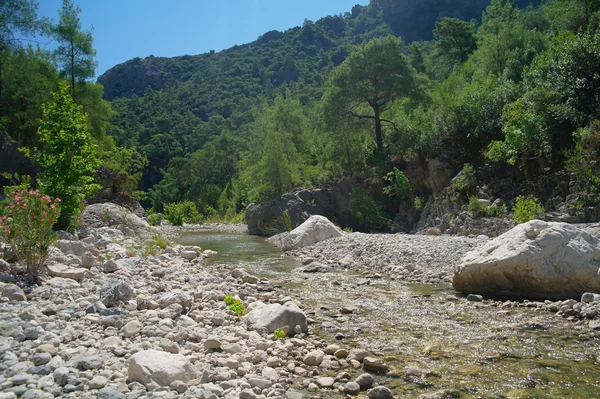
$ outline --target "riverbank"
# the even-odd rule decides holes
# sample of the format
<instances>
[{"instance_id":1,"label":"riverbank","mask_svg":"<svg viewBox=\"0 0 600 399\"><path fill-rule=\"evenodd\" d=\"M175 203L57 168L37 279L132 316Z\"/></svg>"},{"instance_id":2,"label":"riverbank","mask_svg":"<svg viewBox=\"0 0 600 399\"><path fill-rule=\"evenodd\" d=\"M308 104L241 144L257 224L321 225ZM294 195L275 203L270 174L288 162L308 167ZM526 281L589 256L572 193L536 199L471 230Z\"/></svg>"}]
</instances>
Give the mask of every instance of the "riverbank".
<instances>
[{"instance_id":1,"label":"riverbank","mask_svg":"<svg viewBox=\"0 0 600 399\"><path fill-rule=\"evenodd\" d=\"M359 398L385 397L430 399L437 398L536 398L540 397L595 398L598 389L600 334L584 319L561 317L547 310L565 303L457 296L448 282L449 269L462 253L486 239L394 235L383 236L354 233L292 253L304 259L305 266L298 265L260 241L241 233L202 230L201 234L191 235L197 244L170 246L154 254L147 254L147 244L158 233L130 221L121 225L92 227L80 240L59 242L49 261L69 268L53 268L55 276L25 293L3 285L0 307L0 390L1 397L130 398L341 398L351 394ZM224 301L226 293L240 299L249 312L261 305L294 302L308 315L308 331L281 340L249 330L244 318L229 310ZM253 250L252 258L240 252L226 257L213 254L210 242L219 242L223 252L233 248L219 238L252 240L252 245L235 245L235 251ZM151 364L160 364L171 379L154 381ZM195 232L194 228L173 229L174 236ZM132 370L130 365L144 363L143 355L149 357L148 365ZM305 269L315 263L323 265L315 271ZM114 223L123 223L123 217L115 214ZM369 381L380 388L368 392Z\"/></svg>"}]
</instances>

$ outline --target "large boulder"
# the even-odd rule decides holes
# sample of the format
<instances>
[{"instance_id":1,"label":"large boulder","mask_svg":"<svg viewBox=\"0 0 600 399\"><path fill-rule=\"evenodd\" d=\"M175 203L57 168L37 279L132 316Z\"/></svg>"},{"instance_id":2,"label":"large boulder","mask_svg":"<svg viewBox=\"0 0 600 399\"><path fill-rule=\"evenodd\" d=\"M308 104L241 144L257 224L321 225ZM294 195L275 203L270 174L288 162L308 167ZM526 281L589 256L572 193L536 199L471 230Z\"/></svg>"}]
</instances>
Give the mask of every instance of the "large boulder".
<instances>
[{"instance_id":1,"label":"large boulder","mask_svg":"<svg viewBox=\"0 0 600 399\"><path fill-rule=\"evenodd\" d=\"M185 383L195 378L195 374L194 369L191 363L185 356L178 354L172 354L167 352L152 350L147 350L136 353L132 356L129 363L128 372L128 377L129 381L136 381L141 383L149 389L155 388L157 386L167 387L174 381L179 380Z\"/></svg>"},{"instance_id":2,"label":"large boulder","mask_svg":"<svg viewBox=\"0 0 600 399\"><path fill-rule=\"evenodd\" d=\"M515 295L544 298L562 298L579 297L586 292L600 292L600 241L588 233L572 225L564 223L547 222L534 220L517 226L479 248L466 254L461 264L456 268L453 280L453 286L455 290L467 293L486 293Z\"/></svg>"},{"instance_id":3,"label":"large boulder","mask_svg":"<svg viewBox=\"0 0 600 399\"><path fill-rule=\"evenodd\" d=\"M296 193L288 193L274 200L260 204L250 204L246 209L246 222L248 226L248 232L252 235L260 235L267 236L275 234L285 230L284 212L287 213L293 225L299 224L309 218L308 208L302 199Z\"/></svg>"},{"instance_id":4,"label":"large boulder","mask_svg":"<svg viewBox=\"0 0 600 399\"><path fill-rule=\"evenodd\" d=\"M318 215L313 215L302 224L290 232L283 240L283 250L290 250L311 245L332 238L342 236L343 232L325 217Z\"/></svg>"},{"instance_id":5,"label":"large boulder","mask_svg":"<svg viewBox=\"0 0 600 399\"><path fill-rule=\"evenodd\" d=\"M152 235L149 224L144 220L135 214L120 206L112 203L100 203L87 206L84 211L81 217L80 232L81 236L86 237L90 235L97 229L107 227L118 229L127 235L132 231L141 237L146 238Z\"/></svg>"},{"instance_id":6,"label":"large boulder","mask_svg":"<svg viewBox=\"0 0 600 399\"><path fill-rule=\"evenodd\" d=\"M250 330L255 330L261 333L271 333L281 328L287 328L287 331L292 332L298 325L303 333L308 331L306 315L294 302L288 302L282 305L276 303L267 305L259 303L247 314L247 328Z\"/></svg>"}]
</instances>

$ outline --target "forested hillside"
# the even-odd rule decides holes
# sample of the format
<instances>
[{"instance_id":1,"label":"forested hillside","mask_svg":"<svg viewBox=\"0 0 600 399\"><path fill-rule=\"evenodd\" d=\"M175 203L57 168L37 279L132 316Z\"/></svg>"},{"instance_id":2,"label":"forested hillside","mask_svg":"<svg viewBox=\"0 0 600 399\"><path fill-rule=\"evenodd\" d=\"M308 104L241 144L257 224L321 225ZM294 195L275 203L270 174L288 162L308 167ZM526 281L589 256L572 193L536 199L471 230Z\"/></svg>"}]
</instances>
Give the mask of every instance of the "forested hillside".
<instances>
[{"instance_id":1,"label":"forested hillside","mask_svg":"<svg viewBox=\"0 0 600 399\"><path fill-rule=\"evenodd\" d=\"M136 58L109 70L93 85L82 75L71 81L73 96L88 114L89 129L104 154L98 180L113 192L135 193L145 207L161 213L166 205L188 201L186 207L196 207L203 217L235 218L249 203L267 201L297 187L324 187L349 178L357 184L351 199L357 218L353 228L387 230L397 213L420 211L432 190L415 180L414 172L435 164L455 173L464 168L466 176L487 163L515 175L514 193L536 194L527 183L564 172L578 192L576 207L598 202L599 68L598 0L493 1L372 0L368 6L356 6L345 14L325 17L282 32L268 31L255 41L219 52L170 58ZM57 59L29 46L2 46L2 128L8 136L31 148L36 145L37 115L62 77L73 77L68 68L57 68ZM473 185L457 185L457 198L468 201Z\"/></svg>"}]
</instances>

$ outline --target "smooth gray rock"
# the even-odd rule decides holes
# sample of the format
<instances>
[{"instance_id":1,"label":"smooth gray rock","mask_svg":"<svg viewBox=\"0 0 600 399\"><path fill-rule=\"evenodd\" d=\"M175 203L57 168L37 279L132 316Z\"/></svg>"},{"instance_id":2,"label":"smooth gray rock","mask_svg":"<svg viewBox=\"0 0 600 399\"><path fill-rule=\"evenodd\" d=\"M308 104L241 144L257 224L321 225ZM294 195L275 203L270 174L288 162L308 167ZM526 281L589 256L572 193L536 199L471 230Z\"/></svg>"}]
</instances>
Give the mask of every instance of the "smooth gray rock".
<instances>
[{"instance_id":1,"label":"smooth gray rock","mask_svg":"<svg viewBox=\"0 0 600 399\"><path fill-rule=\"evenodd\" d=\"M343 390L344 393L352 396L356 395L360 392L361 388L359 384L355 382L349 382L344 385Z\"/></svg>"},{"instance_id":2,"label":"smooth gray rock","mask_svg":"<svg viewBox=\"0 0 600 399\"><path fill-rule=\"evenodd\" d=\"M288 331L294 331L295 326L299 325L302 332L307 332L308 328L306 316L302 310L293 302L288 302L283 305L278 304L258 305L247 314L247 328L250 330L255 330L261 333L271 333L280 328L288 327Z\"/></svg>"},{"instance_id":3,"label":"smooth gray rock","mask_svg":"<svg viewBox=\"0 0 600 399\"><path fill-rule=\"evenodd\" d=\"M27 299L25 294L21 288L14 284L8 284L0 283L0 297L7 297L11 301L26 301Z\"/></svg>"},{"instance_id":4,"label":"smooth gray rock","mask_svg":"<svg viewBox=\"0 0 600 399\"><path fill-rule=\"evenodd\" d=\"M173 381L180 380L186 383L195 378L195 374L193 366L185 356L177 354L171 354L166 352L153 350L147 350L136 353L131 357L128 370L128 377L130 381L137 381L143 384L148 388L152 387L156 385L168 387Z\"/></svg>"},{"instance_id":5,"label":"smooth gray rock","mask_svg":"<svg viewBox=\"0 0 600 399\"><path fill-rule=\"evenodd\" d=\"M357 377L354 382L355 382L359 385L361 390L366 390L372 387L374 380L373 376L367 373L366 373Z\"/></svg>"},{"instance_id":6,"label":"smooth gray rock","mask_svg":"<svg viewBox=\"0 0 600 399\"><path fill-rule=\"evenodd\" d=\"M392 392L389 388L382 386L378 386L368 391L368 398L371 399L394 399L393 393Z\"/></svg>"},{"instance_id":7,"label":"smooth gray rock","mask_svg":"<svg viewBox=\"0 0 600 399\"><path fill-rule=\"evenodd\" d=\"M119 391L117 387L113 386L111 386L100 389L98 393L98 399L122 399L124 398L123 394Z\"/></svg>"},{"instance_id":8,"label":"smooth gray rock","mask_svg":"<svg viewBox=\"0 0 600 399\"><path fill-rule=\"evenodd\" d=\"M324 216L314 215L307 220L288 234L283 240L283 250L290 250L311 245L331 238L343 236L342 230L336 226Z\"/></svg>"}]
</instances>

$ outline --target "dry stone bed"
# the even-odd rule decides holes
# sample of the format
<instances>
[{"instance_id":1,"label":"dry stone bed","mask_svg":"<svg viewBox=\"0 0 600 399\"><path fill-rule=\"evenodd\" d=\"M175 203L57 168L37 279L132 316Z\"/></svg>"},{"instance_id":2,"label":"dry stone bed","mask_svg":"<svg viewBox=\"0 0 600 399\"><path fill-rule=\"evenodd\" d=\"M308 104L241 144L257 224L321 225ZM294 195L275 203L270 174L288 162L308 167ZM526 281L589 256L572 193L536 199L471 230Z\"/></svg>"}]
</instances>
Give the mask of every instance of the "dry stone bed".
<instances>
[{"instance_id":1,"label":"dry stone bed","mask_svg":"<svg viewBox=\"0 0 600 399\"><path fill-rule=\"evenodd\" d=\"M243 269L227 270L204 266L204 258L210 254L197 247L173 246L156 255L140 256L145 238L155 234L142 220L115 207L98 206L88 214L81 239L59 241L49 257L51 273L42 285L23 292L17 285L1 283L0 291L0 398L175 398L300 398L304 396L294 388L304 386L311 390L335 390L364 395L374 384L368 373L352 381L349 373L330 374L345 367L361 367L367 355L349 351L340 346L331 346L308 331L305 313L289 298L276 293L268 279L255 277ZM227 293L242 300L250 313L243 318L229 310L223 300ZM382 387L370 390L369 397L387 397L392 394ZM290 336L286 339L274 339L273 331L282 327ZM371 359L371 364L379 364L377 359Z\"/></svg>"}]
</instances>

